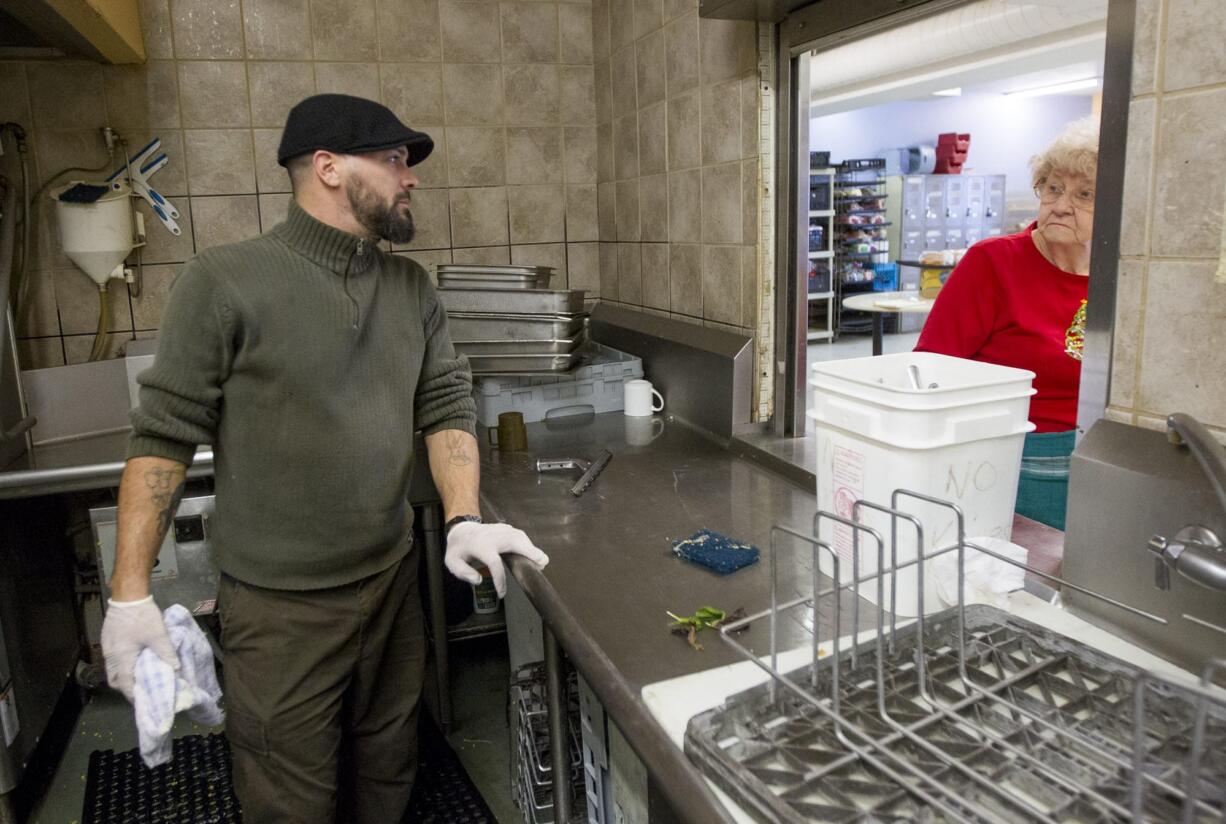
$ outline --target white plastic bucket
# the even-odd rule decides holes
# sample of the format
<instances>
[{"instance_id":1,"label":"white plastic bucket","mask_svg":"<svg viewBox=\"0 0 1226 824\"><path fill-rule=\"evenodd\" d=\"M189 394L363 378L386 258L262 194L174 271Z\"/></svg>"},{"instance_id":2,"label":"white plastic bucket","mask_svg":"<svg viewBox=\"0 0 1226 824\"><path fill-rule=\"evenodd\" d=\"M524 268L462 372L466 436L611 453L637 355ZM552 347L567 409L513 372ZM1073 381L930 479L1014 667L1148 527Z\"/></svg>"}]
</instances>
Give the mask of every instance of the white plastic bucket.
<instances>
[{"instance_id":1,"label":"white plastic bucket","mask_svg":"<svg viewBox=\"0 0 1226 824\"><path fill-rule=\"evenodd\" d=\"M895 489L907 489L951 502L962 508L966 536L1010 537L1024 437L1035 427L1027 419L1033 372L928 353L901 354L821 363L812 366L813 401L808 416L815 422L817 508L852 520L854 501L862 500L889 507ZM922 524L925 553L957 541L957 519L953 510L904 497L896 507L917 516ZM892 591L894 575L883 576L883 606L903 616L919 614L920 599L917 564L897 573L897 593ZM824 520L819 531L839 555L841 583L853 581L855 534L850 527ZM891 565L891 516L862 507L857 519L883 536L885 565ZM898 564L917 558L916 526L900 519L896 527ZM876 541L862 532L859 539L858 572L860 578L879 568ZM926 570L923 592L924 613L940 610L934 582ZM879 595L876 579L861 585L860 595L876 604ZM822 572L834 574L828 557L821 556ZM916 389L908 369L916 366L921 388Z\"/></svg>"}]
</instances>

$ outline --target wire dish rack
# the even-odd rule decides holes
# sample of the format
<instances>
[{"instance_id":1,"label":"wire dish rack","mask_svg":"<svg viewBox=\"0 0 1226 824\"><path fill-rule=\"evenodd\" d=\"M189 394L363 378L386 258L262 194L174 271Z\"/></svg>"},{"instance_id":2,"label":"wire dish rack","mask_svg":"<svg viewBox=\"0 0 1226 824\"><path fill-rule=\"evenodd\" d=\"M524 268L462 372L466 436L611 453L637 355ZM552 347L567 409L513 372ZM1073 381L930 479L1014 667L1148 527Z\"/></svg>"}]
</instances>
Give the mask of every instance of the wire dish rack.
<instances>
[{"instance_id":1,"label":"wire dish rack","mask_svg":"<svg viewBox=\"0 0 1226 824\"><path fill-rule=\"evenodd\" d=\"M961 511L950 502L899 489L888 507L859 500L849 518L818 511L811 535L778 525L771 533L771 607L721 628L721 639L771 675L768 681L689 721L685 739L686 754L714 781L760 820L775 822L1182 822L1226 822L1226 694L1210 685L1226 661L1210 660L1199 685L1177 683L991 606L964 604L965 559L973 549L1153 621L1161 618L1073 585L966 540ZM922 548L922 522L898 507L904 499L948 507L957 515L957 543L900 563L896 553L898 528L915 528ZM845 589L858 595L866 585L877 588L877 628L857 644L857 633L824 656L818 642L822 601L833 607L832 638L843 638L845 623L838 596ZM792 609L810 610L813 629L811 662L786 674L779 670L776 628L780 613ZM937 614L923 616L923 562L949 551L958 558L958 605ZM799 545L812 554L813 595L778 603L775 558ZM900 624L884 609L886 578L912 564L917 568L921 615ZM840 576L838 555L821 536L825 524L840 524L854 531L852 575ZM770 620L770 656L763 661L732 635L750 621ZM865 508L890 515L889 538L858 521ZM876 570L861 576L858 563L861 538L876 550ZM834 584L818 576L819 553L831 560ZM858 606L851 623L858 631Z\"/></svg>"}]
</instances>

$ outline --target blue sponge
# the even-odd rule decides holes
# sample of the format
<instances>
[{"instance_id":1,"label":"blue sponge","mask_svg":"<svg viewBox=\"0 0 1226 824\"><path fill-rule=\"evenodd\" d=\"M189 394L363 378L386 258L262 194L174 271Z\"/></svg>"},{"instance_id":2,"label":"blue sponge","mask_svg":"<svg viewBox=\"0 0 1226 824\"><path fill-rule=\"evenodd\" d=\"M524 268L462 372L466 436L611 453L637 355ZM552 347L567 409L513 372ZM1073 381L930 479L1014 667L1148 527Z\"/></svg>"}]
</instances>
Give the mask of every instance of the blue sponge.
<instances>
[{"instance_id":1,"label":"blue sponge","mask_svg":"<svg viewBox=\"0 0 1226 824\"><path fill-rule=\"evenodd\" d=\"M705 566L722 575L726 575L743 567L758 562L760 551L754 546L736 541L716 532L706 529L701 529L689 538L673 541L673 553L686 560Z\"/></svg>"}]
</instances>

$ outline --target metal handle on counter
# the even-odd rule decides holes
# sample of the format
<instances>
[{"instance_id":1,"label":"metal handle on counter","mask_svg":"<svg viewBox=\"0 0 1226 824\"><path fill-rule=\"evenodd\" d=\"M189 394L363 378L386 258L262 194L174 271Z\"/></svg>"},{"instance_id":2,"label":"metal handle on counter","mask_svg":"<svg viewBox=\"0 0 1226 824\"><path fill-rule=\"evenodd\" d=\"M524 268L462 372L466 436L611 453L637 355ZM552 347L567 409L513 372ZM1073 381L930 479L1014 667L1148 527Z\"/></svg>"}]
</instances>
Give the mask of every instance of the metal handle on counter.
<instances>
[{"instance_id":1,"label":"metal handle on counter","mask_svg":"<svg viewBox=\"0 0 1226 824\"><path fill-rule=\"evenodd\" d=\"M34 416L26 416L19 421L7 430L0 434L0 443L4 443L19 437L34 427L37 423L37 418Z\"/></svg>"}]
</instances>

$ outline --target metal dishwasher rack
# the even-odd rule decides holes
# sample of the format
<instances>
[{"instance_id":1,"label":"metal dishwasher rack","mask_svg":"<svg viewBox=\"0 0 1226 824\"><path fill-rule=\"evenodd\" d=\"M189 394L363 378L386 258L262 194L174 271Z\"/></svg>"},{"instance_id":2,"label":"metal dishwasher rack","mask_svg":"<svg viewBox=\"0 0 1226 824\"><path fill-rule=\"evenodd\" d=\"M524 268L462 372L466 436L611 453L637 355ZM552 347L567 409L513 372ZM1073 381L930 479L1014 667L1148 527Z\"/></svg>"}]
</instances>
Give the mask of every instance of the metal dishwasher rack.
<instances>
[{"instance_id":1,"label":"metal dishwasher rack","mask_svg":"<svg viewBox=\"0 0 1226 824\"><path fill-rule=\"evenodd\" d=\"M771 608L721 628L721 638L772 676L770 680L689 721L685 749L711 779L760 819L775 822L971 821L976 822L1226 822L1226 698L1209 683L1226 662L1210 661L1199 686L1181 685L1113 658L1086 645L992 607L964 604L965 551L972 548L1150 620L1164 620L1063 581L966 541L961 512L953 503L898 489L889 508L864 501L855 503L851 519L818 511L811 536L779 525L771 533ZM915 528L922 553L924 528L918 518L899 509L900 498L951 508L957 514L958 542L922 556L922 561L950 551L958 554L959 604L943 613L923 617L923 563L894 561L900 520ZM847 589L858 595L865 584L874 584L878 596L876 636L858 644L858 605L853 616L853 641L824 658L819 655L820 600L833 598L833 638L843 637L839 593ZM814 596L778 603L775 559L781 535L811 547ZM786 674L779 671L776 628L780 611L810 607L813 639L811 663ZM884 612L884 582L892 572L917 565L920 615L903 628ZM853 529L853 569L849 581L839 575L839 556L821 537L820 527L827 520ZM764 662L732 636L745 623L770 619L770 658ZM865 508L890 515L890 539L856 521ZM859 542L863 535L875 545L879 571L860 575ZM818 553L830 557L836 584L820 590Z\"/></svg>"},{"instance_id":2,"label":"metal dishwasher rack","mask_svg":"<svg viewBox=\"0 0 1226 824\"><path fill-rule=\"evenodd\" d=\"M509 695L512 777L511 796L524 815L525 824L554 824L553 785L548 726L544 665L534 662L519 669L513 678ZM572 798L584 799L582 758L579 736L579 703L576 675L572 670L567 682L567 710L571 717L569 742L571 771L577 786L572 787ZM572 822L587 822L586 808L580 803L573 809Z\"/></svg>"}]
</instances>

